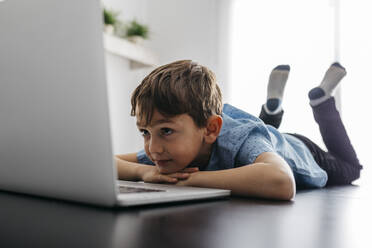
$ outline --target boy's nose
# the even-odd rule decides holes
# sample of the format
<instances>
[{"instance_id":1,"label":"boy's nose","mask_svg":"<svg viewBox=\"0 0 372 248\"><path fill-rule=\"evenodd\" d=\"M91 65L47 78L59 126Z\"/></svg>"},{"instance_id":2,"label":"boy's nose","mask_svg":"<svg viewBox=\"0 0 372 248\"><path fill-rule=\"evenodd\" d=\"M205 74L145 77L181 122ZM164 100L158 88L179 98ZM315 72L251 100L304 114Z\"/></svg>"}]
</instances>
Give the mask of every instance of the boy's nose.
<instances>
[{"instance_id":1,"label":"boy's nose","mask_svg":"<svg viewBox=\"0 0 372 248\"><path fill-rule=\"evenodd\" d=\"M163 153L164 149L162 144L156 139L152 138L149 143L149 149L150 153L156 153L160 154Z\"/></svg>"}]
</instances>

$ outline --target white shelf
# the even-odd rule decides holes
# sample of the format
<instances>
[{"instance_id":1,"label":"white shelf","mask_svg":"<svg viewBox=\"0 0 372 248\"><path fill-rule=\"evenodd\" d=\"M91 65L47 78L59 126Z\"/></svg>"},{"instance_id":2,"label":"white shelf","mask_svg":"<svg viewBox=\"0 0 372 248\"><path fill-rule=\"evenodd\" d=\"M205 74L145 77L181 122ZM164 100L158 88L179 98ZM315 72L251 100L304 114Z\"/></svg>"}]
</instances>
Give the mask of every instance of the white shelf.
<instances>
[{"instance_id":1,"label":"white shelf","mask_svg":"<svg viewBox=\"0 0 372 248\"><path fill-rule=\"evenodd\" d=\"M103 34L104 40L104 46L106 51L110 53L127 59L130 61L130 65L132 69L138 68L149 67L156 67L158 63L157 64L157 59L155 55L148 49L142 46L114 36L105 33Z\"/></svg>"}]
</instances>

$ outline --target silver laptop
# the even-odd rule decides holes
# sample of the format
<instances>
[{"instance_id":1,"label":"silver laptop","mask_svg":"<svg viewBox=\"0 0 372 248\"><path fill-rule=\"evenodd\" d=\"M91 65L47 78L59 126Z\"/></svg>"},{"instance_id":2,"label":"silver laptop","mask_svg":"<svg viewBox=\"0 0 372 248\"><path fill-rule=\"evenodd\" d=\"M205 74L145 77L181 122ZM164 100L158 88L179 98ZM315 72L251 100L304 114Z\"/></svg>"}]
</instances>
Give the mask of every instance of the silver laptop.
<instances>
[{"instance_id":1,"label":"silver laptop","mask_svg":"<svg viewBox=\"0 0 372 248\"><path fill-rule=\"evenodd\" d=\"M0 190L10 191L104 206L127 206L221 197L231 194L228 190L211 189L131 182L117 181L117 172L114 163L110 130L107 90L104 61L104 54L102 32L102 13L100 0L31 0L0 0Z\"/></svg>"}]
</instances>

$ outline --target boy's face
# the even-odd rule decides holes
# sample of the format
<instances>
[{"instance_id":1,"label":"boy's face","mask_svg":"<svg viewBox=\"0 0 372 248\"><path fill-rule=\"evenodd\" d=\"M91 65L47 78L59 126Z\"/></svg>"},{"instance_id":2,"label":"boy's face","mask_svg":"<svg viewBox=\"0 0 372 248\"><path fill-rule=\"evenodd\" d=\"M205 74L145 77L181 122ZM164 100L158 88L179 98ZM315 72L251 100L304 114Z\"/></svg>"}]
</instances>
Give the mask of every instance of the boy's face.
<instances>
[{"instance_id":1,"label":"boy's face","mask_svg":"<svg viewBox=\"0 0 372 248\"><path fill-rule=\"evenodd\" d=\"M184 114L173 117L166 117L160 114L158 111L154 110L151 122L148 126L142 126L137 114L137 125L144 138L144 148L147 155L155 164L161 173L167 174L179 171L187 167L191 164L196 167L201 165L209 160L210 146L204 142L204 135L207 128L200 128L196 126L193 120L188 114Z\"/></svg>"}]
</instances>

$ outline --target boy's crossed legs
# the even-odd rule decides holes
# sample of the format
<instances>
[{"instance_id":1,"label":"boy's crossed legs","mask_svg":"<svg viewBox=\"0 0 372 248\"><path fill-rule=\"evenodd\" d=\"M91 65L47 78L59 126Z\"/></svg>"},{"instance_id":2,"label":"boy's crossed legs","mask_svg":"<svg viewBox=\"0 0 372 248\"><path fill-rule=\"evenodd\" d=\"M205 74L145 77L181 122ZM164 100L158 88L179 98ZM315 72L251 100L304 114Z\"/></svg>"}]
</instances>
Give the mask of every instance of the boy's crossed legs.
<instances>
[{"instance_id":1,"label":"boy's crossed legs","mask_svg":"<svg viewBox=\"0 0 372 248\"><path fill-rule=\"evenodd\" d=\"M353 181L359 178L362 167L359 163L357 156L353 148L341 119L340 115L335 106L335 100L332 93L346 73L345 69L338 63L333 63L327 71L320 85L310 90L309 97L315 119L318 124L324 142L329 152L324 151L309 139L301 135L295 134L290 134L301 140L308 147L319 166L327 172L328 176L327 185L349 184ZM285 86L290 69L288 65L280 65L273 69L270 75L268 87L267 101L262 107L260 117L265 123L273 126L279 128L284 111L282 109L281 104Z\"/></svg>"}]
</instances>

